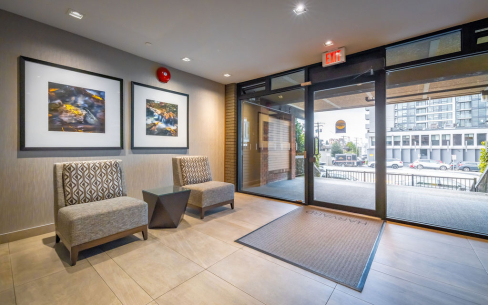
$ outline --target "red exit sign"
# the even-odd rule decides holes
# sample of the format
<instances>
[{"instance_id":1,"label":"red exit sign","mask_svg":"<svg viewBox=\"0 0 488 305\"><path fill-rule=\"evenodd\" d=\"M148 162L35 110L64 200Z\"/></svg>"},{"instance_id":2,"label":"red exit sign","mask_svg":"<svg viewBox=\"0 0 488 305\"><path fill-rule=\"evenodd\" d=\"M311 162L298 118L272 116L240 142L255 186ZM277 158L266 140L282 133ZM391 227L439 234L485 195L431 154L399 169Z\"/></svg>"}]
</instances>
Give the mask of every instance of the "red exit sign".
<instances>
[{"instance_id":1,"label":"red exit sign","mask_svg":"<svg viewBox=\"0 0 488 305\"><path fill-rule=\"evenodd\" d=\"M326 52L322 54L322 66L325 67L329 66L346 62L346 58L345 47L343 47L332 51Z\"/></svg>"}]
</instances>

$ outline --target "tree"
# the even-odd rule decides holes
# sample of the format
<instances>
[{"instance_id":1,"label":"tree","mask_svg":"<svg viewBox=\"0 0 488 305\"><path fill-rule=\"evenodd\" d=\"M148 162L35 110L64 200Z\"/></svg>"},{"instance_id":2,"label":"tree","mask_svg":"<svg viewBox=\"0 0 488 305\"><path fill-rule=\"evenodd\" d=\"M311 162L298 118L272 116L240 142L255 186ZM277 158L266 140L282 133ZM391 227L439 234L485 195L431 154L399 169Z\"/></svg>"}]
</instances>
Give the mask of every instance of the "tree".
<instances>
[{"instance_id":1,"label":"tree","mask_svg":"<svg viewBox=\"0 0 488 305\"><path fill-rule=\"evenodd\" d=\"M298 122L298 120L295 120L296 141L297 146L296 151L299 152L304 152L305 150L305 138L304 125Z\"/></svg>"},{"instance_id":2,"label":"tree","mask_svg":"<svg viewBox=\"0 0 488 305\"><path fill-rule=\"evenodd\" d=\"M338 142L334 142L331 147L331 156L334 157L335 157L336 154L342 154L343 152L343 150Z\"/></svg>"},{"instance_id":3,"label":"tree","mask_svg":"<svg viewBox=\"0 0 488 305\"><path fill-rule=\"evenodd\" d=\"M488 150L486 144L486 142L482 142L482 146L483 144L485 147L481 149L480 160L479 158L480 166L479 164L481 174L483 174L486 169L488 165Z\"/></svg>"},{"instance_id":4,"label":"tree","mask_svg":"<svg viewBox=\"0 0 488 305\"><path fill-rule=\"evenodd\" d=\"M358 154L357 148L355 144L353 142L349 142L345 145L349 148L349 153L356 154Z\"/></svg>"}]
</instances>

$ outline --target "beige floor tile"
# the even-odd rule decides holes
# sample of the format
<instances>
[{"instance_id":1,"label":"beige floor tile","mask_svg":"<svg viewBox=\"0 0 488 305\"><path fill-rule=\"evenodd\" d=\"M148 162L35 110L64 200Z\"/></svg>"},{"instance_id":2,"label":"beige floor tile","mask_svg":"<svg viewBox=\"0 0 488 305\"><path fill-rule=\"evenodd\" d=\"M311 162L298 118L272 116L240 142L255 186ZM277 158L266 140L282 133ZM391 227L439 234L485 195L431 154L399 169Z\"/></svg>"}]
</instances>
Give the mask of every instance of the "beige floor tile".
<instances>
[{"instance_id":1,"label":"beige floor tile","mask_svg":"<svg viewBox=\"0 0 488 305\"><path fill-rule=\"evenodd\" d=\"M105 253L100 250L97 252L99 253L87 258L90 263L105 282L124 305L144 305L152 301L152 299L129 275L124 271Z\"/></svg>"},{"instance_id":2,"label":"beige floor tile","mask_svg":"<svg viewBox=\"0 0 488 305\"><path fill-rule=\"evenodd\" d=\"M337 283L325 278L303 269L295 266L261 252L255 250L244 246L242 249L247 252L265 259L276 264L307 277L314 280L333 288L336 288Z\"/></svg>"},{"instance_id":3,"label":"beige floor tile","mask_svg":"<svg viewBox=\"0 0 488 305\"><path fill-rule=\"evenodd\" d=\"M488 274L483 270L433 257L405 250L394 248L381 244L376 253L374 261L378 263L426 277L437 281L456 286L481 294L488 294Z\"/></svg>"},{"instance_id":4,"label":"beige floor tile","mask_svg":"<svg viewBox=\"0 0 488 305\"><path fill-rule=\"evenodd\" d=\"M12 289L13 287L12 268L11 270L10 257L7 255L3 255L5 256L0 256L0 292L8 289Z\"/></svg>"},{"instance_id":5,"label":"beige floor tile","mask_svg":"<svg viewBox=\"0 0 488 305\"><path fill-rule=\"evenodd\" d=\"M55 233L53 232L28 238L16 241L9 243L10 254L14 254L25 251L36 251L38 248L53 247L55 243Z\"/></svg>"},{"instance_id":6,"label":"beige floor tile","mask_svg":"<svg viewBox=\"0 0 488 305\"><path fill-rule=\"evenodd\" d=\"M338 284L336 290L344 292L350 295L375 305L457 305L472 304L472 303L447 294L412 283L371 269L362 292L356 291Z\"/></svg>"},{"instance_id":7,"label":"beige floor tile","mask_svg":"<svg viewBox=\"0 0 488 305\"><path fill-rule=\"evenodd\" d=\"M134 247L129 250L113 252L116 248L107 252L117 264L149 294L153 299L157 298L168 291L194 276L205 269L159 242L153 242L141 247Z\"/></svg>"},{"instance_id":8,"label":"beige floor tile","mask_svg":"<svg viewBox=\"0 0 488 305\"><path fill-rule=\"evenodd\" d=\"M266 210L257 208L253 208L251 209L247 209L239 211L236 213L225 216L219 219L231 222L235 220L250 223L258 226L262 226L270 222L279 217L279 215L272 215L268 214Z\"/></svg>"},{"instance_id":9,"label":"beige floor tile","mask_svg":"<svg viewBox=\"0 0 488 305\"><path fill-rule=\"evenodd\" d=\"M15 294L13 288L11 289L5 290L0 292L0 304L5 305L16 305Z\"/></svg>"},{"instance_id":10,"label":"beige floor tile","mask_svg":"<svg viewBox=\"0 0 488 305\"><path fill-rule=\"evenodd\" d=\"M157 305L159 304L155 301L153 301L148 304L146 305Z\"/></svg>"},{"instance_id":11,"label":"beige floor tile","mask_svg":"<svg viewBox=\"0 0 488 305\"><path fill-rule=\"evenodd\" d=\"M488 248L487 250L483 250L477 249L475 251L479 259L487 272L488 272ZM488 305L488 302L487 303Z\"/></svg>"},{"instance_id":12,"label":"beige floor tile","mask_svg":"<svg viewBox=\"0 0 488 305\"><path fill-rule=\"evenodd\" d=\"M152 234L157 237L162 237L168 235L173 234L177 232L186 230L205 223L205 222L197 218L187 215L185 215L183 220L180 223L177 228L157 228L149 229L149 233Z\"/></svg>"},{"instance_id":13,"label":"beige floor tile","mask_svg":"<svg viewBox=\"0 0 488 305\"><path fill-rule=\"evenodd\" d=\"M208 271L204 271L186 282L165 294L156 300L159 305L183 305L202 304L223 305L234 304L232 305L262 304L262 303L218 277Z\"/></svg>"},{"instance_id":14,"label":"beige floor tile","mask_svg":"<svg viewBox=\"0 0 488 305\"><path fill-rule=\"evenodd\" d=\"M167 246L184 256L190 259L201 266L207 268L221 260L239 249L227 243L193 229L178 232L177 233L161 237L160 240Z\"/></svg>"},{"instance_id":15,"label":"beige floor tile","mask_svg":"<svg viewBox=\"0 0 488 305\"><path fill-rule=\"evenodd\" d=\"M328 302L327 301L327 305L368 305L372 304L362 300L347 294L336 289L332 294Z\"/></svg>"},{"instance_id":16,"label":"beige floor tile","mask_svg":"<svg viewBox=\"0 0 488 305\"><path fill-rule=\"evenodd\" d=\"M132 235L107 243L99 246L99 248L106 252L112 259L116 257L136 250L145 248L155 243L159 243L159 239L150 233L148 240L143 240L142 235L140 233Z\"/></svg>"},{"instance_id":17,"label":"beige floor tile","mask_svg":"<svg viewBox=\"0 0 488 305\"><path fill-rule=\"evenodd\" d=\"M15 289L17 300L17 304L21 305L25 304L32 305L55 305L59 304L82 305L88 304L92 305L101 304L99 305L120 304L120 302L91 265L86 260L73 267L42 278L17 287Z\"/></svg>"},{"instance_id":18,"label":"beige floor tile","mask_svg":"<svg viewBox=\"0 0 488 305\"><path fill-rule=\"evenodd\" d=\"M390 230L383 232L381 239L381 244L384 244L390 247L398 248L436 257L458 263L481 269L483 268L474 250L469 248L456 246L436 241L403 234L394 233Z\"/></svg>"},{"instance_id":19,"label":"beige floor tile","mask_svg":"<svg viewBox=\"0 0 488 305\"><path fill-rule=\"evenodd\" d=\"M20 251L14 251L14 254L10 254L14 281L14 284L17 286L42 277L48 275L52 274L70 267L70 255L68 250L62 243L58 243L54 247L49 245L35 245L33 249L24 249ZM82 254L80 254L78 262L82 261L84 259Z\"/></svg>"},{"instance_id":20,"label":"beige floor tile","mask_svg":"<svg viewBox=\"0 0 488 305\"><path fill-rule=\"evenodd\" d=\"M401 279L417 284L424 287L448 294L473 303L483 305L488 304L488 296L480 294L455 286L436 281L429 278L405 271L401 270L385 265L373 262L371 269Z\"/></svg>"},{"instance_id":21,"label":"beige floor tile","mask_svg":"<svg viewBox=\"0 0 488 305\"><path fill-rule=\"evenodd\" d=\"M483 239L473 238L468 238L468 239L471 245L474 249L484 250L488 250L488 240Z\"/></svg>"},{"instance_id":22,"label":"beige floor tile","mask_svg":"<svg viewBox=\"0 0 488 305\"><path fill-rule=\"evenodd\" d=\"M384 233L389 232L404 234L412 236L449 244L461 247L471 248L471 247L468 241L464 236L446 233L444 232L426 229L423 228L404 225L395 224L391 223L386 223Z\"/></svg>"},{"instance_id":23,"label":"beige floor tile","mask_svg":"<svg viewBox=\"0 0 488 305\"><path fill-rule=\"evenodd\" d=\"M239 250L223 260L208 269L211 272L240 289L262 302L269 305L274 304L325 304L331 295L333 288L318 282L252 254Z\"/></svg>"},{"instance_id":24,"label":"beige floor tile","mask_svg":"<svg viewBox=\"0 0 488 305\"><path fill-rule=\"evenodd\" d=\"M253 231L259 226L248 223L241 222L238 224L234 222L231 222L220 219L214 220L201 225L195 226L195 230L211 236L220 240L228 243L240 248L243 246L234 241L239 238Z\"/></svg>"},{"instance_id":25,"label":"beige floor tile","mask_svg":"<svg viewBox=\"0 0 488 305\"><path fill-rule=\"evenodd\" d=\"M5 244L0 244L0 256L8 255L9 253L9 248L8 243L3 243Z\"/></svg>"}]
</instances>

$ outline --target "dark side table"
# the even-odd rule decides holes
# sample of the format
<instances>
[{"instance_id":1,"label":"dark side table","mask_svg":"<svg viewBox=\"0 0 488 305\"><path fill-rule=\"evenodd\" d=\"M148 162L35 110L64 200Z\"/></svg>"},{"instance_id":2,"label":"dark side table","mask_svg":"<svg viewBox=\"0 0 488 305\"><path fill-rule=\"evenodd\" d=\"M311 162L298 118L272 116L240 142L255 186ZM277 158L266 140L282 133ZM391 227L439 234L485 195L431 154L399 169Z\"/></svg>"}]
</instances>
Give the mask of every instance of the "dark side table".
<instances>
[{"instance_id":1,"label":"dark side table","mask_svg":"<svg viewBox=\"0 0 488 305\"><path fill-rule=\"evenodd\" d=\"M187 205L190 194L190 190L175 186L166 186L142 191L144 200L148 205L148 228L176 228L183 218Z\"/></svg>"}]
</instances>

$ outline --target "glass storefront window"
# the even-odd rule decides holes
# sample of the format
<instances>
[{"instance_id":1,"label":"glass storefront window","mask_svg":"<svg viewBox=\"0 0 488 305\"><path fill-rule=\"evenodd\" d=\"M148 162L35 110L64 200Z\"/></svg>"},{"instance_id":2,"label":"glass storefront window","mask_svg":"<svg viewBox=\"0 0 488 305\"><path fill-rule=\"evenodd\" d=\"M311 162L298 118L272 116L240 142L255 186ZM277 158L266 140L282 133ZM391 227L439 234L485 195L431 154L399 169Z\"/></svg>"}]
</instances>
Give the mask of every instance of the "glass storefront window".
<instances>
[{"instance_id":1,"label":"glass storefront window","mask_svg":"<svg viewBox=\"0 0 488 305\"><path fill-rule=\"evenodd\" d=\"M419 140L419 136L417 135L412 135L412 146L419 146L420 142Z\"/></svg>"},{"instance_id":2,"label":"glass storefront window","mask_svg":"<svg viewBox=\"0 0 488 305\"><path fill-rule=\"evenodd\" d=\"M401 140L401 136L394 136L394 146L400 146Z\"/></svg>"},{"instance_id":3,"label":"glass storefront window","mask_svg":"<svg viewBox=\"0 0 488 305\"><path fill-rule=\"evenodd\" d=\"M447 146L451 145L450 144L450 135L442 135L442 145Z\"/></svg>"},{"instance_id":4,"label":"glass storefront window","mask_svg":"<svg viewBox=\"0 0 488 305\"><path fill-rule=\"evenodd\" d=\"M485 146L486 144L487 134L485 133L478 133L477 136L477 145L479 146L484 145L481 143L485 142Z\"/></svg>"},{"instance_id":5,"label":"glass storefront window","mask_svg":"<svg viewBox=\"0 0 488 305\"><path fill-rule=\"evenodd\" d=\"M429 144L429 135L422 135L421 138L421 145L424 146L428 146Z\"/></svg>"},{"instance_id":6,"label":"glass storefront window","mask_svg":"<svg viewBox=\"0 0 488 305\"><path fill-rule=\"evenodd\" d=\"M431 142L433 146L438 146L440 142L439 140L440 136L438 135L432 135L431 138Z\"/></svg>"},{"instance_id":7,"label":"glass storefront window","mask_svg":"<svg viewBox=\"0 0 488 305\"><path fill-rule=\"evenodd\" d=\"M393 145L392 144L392 137L391 136L387 136L386 139L386 144L389 146Z\"/></svg>"},{"instance_id":8,"label":"glass storefront window","mask_svg":"<svg viewBox=\"0 0 488 305\"><path fill-rule=\"evenodd\" d=\"M460 134L454 134L453 137L453 145L460 146L463 144L462 141L462 135Z\"/></svg>"},{"instance_id":9,"label":"glass storefront window","mask_svg":"<svg viewBox=\"0 0 488 305\"><path fill-rule=\"evenodd\" d=\"M402 143L403 141L402 145L405 146L409 146L410 144L410 136L406 135L402 136Z\"/></svg>"},{"instance_id":10,"label":"glass storefront window","mask_svg":"<svg viewBox=\"0 0 488 305\"><path fill-rule=\"evenodd\" d=\"M395 65L418 60L442 55L461 51L461 30L428 38L392 47L386 49L386 62L387 66Z\"/></svg>"},{"instance_id":11,"label":"glass storefront window","mask_svg":"<svg viewBox=\"0 0 488 305\"><path fill-rule=\"evenodd\" d=\"M272 90L293 86L298 85L304 82L305 80L305 72L306 71L303 70L292 73L272 78L271 81L271 90Z\"/></svg>"},{"instance_id":12,"label":"glass storefront window","mask_svg":"<svg viewBox=\"0 0 488 305\"><path fill-rule=\"evenodd\" d=\"M465 134L465 144L468 146L473 146L474 144L474 134Z\"/></svg>"}]
</instances>

